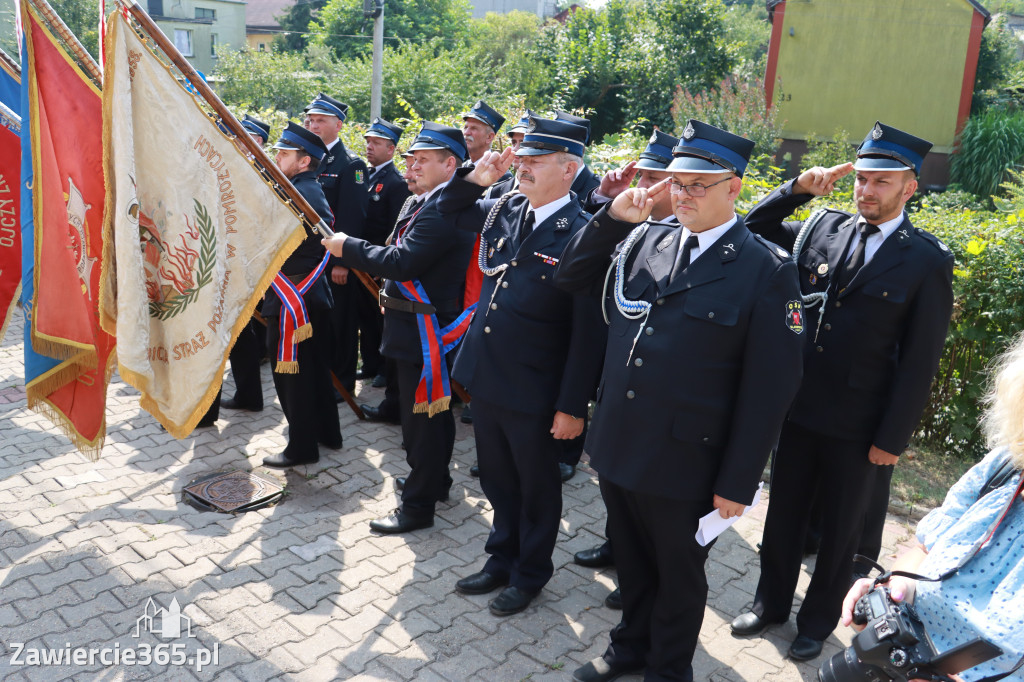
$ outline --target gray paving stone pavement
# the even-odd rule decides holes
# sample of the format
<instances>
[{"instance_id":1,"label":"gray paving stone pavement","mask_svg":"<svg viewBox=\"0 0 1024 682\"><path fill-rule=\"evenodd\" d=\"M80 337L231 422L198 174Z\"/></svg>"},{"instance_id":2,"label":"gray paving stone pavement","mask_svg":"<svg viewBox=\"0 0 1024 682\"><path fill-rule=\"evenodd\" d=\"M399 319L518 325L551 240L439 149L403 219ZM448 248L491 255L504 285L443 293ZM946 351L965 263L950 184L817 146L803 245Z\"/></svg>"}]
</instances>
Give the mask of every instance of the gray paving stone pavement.
<instances>
[{"instance_id":1,"label":"gray paving stone pavement","mask_svg":"<svg viewBox=\"0 0 1024 682\"><path fill-rule=\"evenodd\" d=\"M291 680L553 682L569 680L573 668L602 653L620 613L604 608L603 599L615 586L615 570L592 570L572 564L572 553L601 542L605 516L594 472L584 464L564 488L564 515L555 554L555 577L525 613L499 620L486 611L487 597L455 594L454 581L481 568L491 510L478 482L467 473L476 458L471 427L458 424L451 502L439 504L435 527L402 536L375 536L366 523L397 506L393 478L407 473L398 427L358 421L343 404L340 408L345 448L322 453L321 463L282 473L260 468L261 459L285 446L285 426L267 366L262 369L266 408L262 413L222 411L219 423L181 440L172 439L138 404L138 393L115 374L108 390L108 441L98 463L89 462L43 417L28 410L25 404L20 315L15 316L0 352L0 680ZM816 680L816 665L788 661L784 654L795 633L794 620L749 640L731 637L727 623L751 603L759 570L756 550L767 504L760 504L720 538L707 562L710 594L695 664L696 679L718 682ZM228 469L255 470L286 485L287 497L275 507L234 516L196 510L182 501L182 488L199 476ZM191 629L180 634L136 631L150 599L166 609L176 600ZM27 662L30 650L50 650L50 656L82 649L86 660L46 665L18 665L14 657ZM890 516L885 534L887 556L911 539L909 522ZM822 660L848 645L851 634L840 627L827 642ZM88 649L136 653L135 663L113 665ZM360 383L357 399L375 404L383 393ZM208 653L217 655L200 669L195 661Z\"/></svg>"}]
</instances>

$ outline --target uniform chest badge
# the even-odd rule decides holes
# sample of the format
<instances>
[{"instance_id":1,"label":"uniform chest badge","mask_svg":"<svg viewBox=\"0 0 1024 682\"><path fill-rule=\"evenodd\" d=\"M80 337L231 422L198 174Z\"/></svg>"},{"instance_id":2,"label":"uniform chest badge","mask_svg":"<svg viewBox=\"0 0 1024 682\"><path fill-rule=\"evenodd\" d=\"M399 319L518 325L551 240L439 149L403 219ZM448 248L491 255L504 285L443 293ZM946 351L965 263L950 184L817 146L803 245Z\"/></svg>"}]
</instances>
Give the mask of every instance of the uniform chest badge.
<instances>
[{"instance_id":1,"label":"uniform chest badge","mask_svg":"<svg viewBox=\"0 0 1024 682\"><path fill-rule=\"evenodd\" d=\"M787 302L786 309L786 325L792 331L797 334L801 334L804 329L804 314L802 301L797 300L792 300Z\"/></svg>"},{"instance_id":2,"label":"uniform chest badge","mask_svg":"<svg viewBox=\"0 0 1024 682\"><path fill-rule=\"evenodd\" d=\"M824 276L828 273L829 267L827 263L823 263L818 266L817 271L818 275Z\"/></svg>"},{"instance_id":3,"label":"uniform chest badge","mask_svg":"<svg viewBox=\"0 0 1024 682\"><path fill-rule=\"evenodd\" d=\"M374 191L377 193L381 192L384 186L383 183L378 183Z\"/></svg>"},{"instance_id":4,"label":"uniform chest badge","mask_svg":"<svg viewBox=\"0 0 1024 682\"><path fill-rule=\"evenodd\" d=\"M372 200L376 202L380 201L380 197L381 198L379 194L373 194L371 198Z\"/></svg>"},{"instance_id":5,"label":"uniform chest badge","mask_svg":"<svg viewBox=\"0 0 1024 682\"><path fill-rule=\"evenodd\" d=\"M556 222L556 230L563 230L568 227L569 221L567 217L561 217Z\"/></svg>"},{"instance_id":6,"label":"uniform chest badge","mask_svg":"<svg viewBox=\"0 0 1024 682\"><path fill-rule=\"evenodd\" d=\"M809 283L812 285L817 284L815 283L819 280L815 274L811 273L809 276Z\"/></svg>"},{"instance_id":7,"label":"uniform chest badge","mask_svg":"<svg viewBox=\"0 0 1024 682\"><path fill-rule=\"evenodd\" d=\"M540 253L538 252L534 252L534 255L541 259L546 265L554 266L558 264L559 260L558 258Z\"/></svg>"},{"instance_id":8,"label":"uniform chest badge","mask_svg":"<svg viewBox=\"0 0 1024 682\"><path fill-rule=\"evenodd\" d=\"M493 256L495 252L495 248L494 247L490 247L488 251L488 256L489 258Z\"/></svg>"},{"instance_id":9,"label":"uniform chest badge","mask_svg":"<svg viewBox=\"0 0 1024 682\"><path fill-rule=\"evenodd\" d=\"M355 182L358 184L363 184L364 180L364 172L361 170L355 170Z\"/></svg>"}]
</instances>

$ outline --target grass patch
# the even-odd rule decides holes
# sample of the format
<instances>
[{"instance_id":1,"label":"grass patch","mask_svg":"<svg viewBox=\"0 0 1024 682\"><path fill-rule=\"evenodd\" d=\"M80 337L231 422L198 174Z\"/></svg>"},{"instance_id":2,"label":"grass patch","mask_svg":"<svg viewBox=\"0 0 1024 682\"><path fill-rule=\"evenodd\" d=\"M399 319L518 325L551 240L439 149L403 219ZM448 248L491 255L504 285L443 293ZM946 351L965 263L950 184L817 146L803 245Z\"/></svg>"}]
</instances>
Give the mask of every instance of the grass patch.
<instances>
[{"instance_id":1,"label":"grass patch","mask_svg":"<svg viewBox=\"0 0 1024 682\"><path fill-rule=\"evenodd\" d=\"M915 448L908 448L900 458L900 462L894 470L891 487L891 497L903 501L909 506L919 508L932 508L940 506L948 490L975 462L947 453L937 453Z\"/></svg>"}]
</instances>

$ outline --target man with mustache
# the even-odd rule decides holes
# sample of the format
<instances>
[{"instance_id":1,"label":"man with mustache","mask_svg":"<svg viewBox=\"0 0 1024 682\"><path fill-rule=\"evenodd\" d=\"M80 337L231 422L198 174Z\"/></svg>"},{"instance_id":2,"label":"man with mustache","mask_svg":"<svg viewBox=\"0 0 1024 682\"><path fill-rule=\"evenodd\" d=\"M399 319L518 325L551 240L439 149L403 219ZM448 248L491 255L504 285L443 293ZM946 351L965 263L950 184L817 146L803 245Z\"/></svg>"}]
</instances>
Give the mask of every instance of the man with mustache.
<instances>
[{"instance_id":1,"label":"man with mustache","mask_svg":"<svg viewBox=\"0 0 1024 682\"><path fill-rule=\"evenodd\" d=\"M815 659L837 623L853 570L853 562L875 485L882 486L886 498L878 504L883 522L891 472L918 424L939 361L952 309L952 253L934 236L912 225L903 208L918 187L917 176L931 143L887 125L876 123L857 151L857 161L827 169L814 167L771 193L745 217L749 229L791 251L806 222L784 222L788 215L816 197L830 194L839 178L855 171L856 216L830 209L814 219L801 248L795 248L808 325L803 357L804 379L783 428L773 465L771 496L760 555L762 572L751 611L735 618L730 626L735 635L756 635L770 625L788 620L799 575L805 534L815 493L823 496L822 537L813 575L797 617L797 633L788 655L795 660Z\"/></svg>"},{"instance_id":2,"label":"man with mustache","mask_svg":"<svg viewBox=\"0 0 1024 682\"><path fill-rule=\"evenodd\" d=\"M482 191L503 174L511 163L512 149L486 153L475 167L460 170L438 200L439 210L463 229L481 233L478 269L485 276L472 326L457 356L453 374L474 396L474 426L482 487L494 510L493 527L484 547L489 557L482 570L458 581L455 588L463 594L482 594L505 588L488 606L493 614L504 617L525 610L553 574L552 556L561 516L561 494L558 464L561 442L580 435L588 403L595 391L603 354L601 340L605 332L596 301L554 288L554 272L564 246L588 219L569 190L581 160L586 132L582 127L533 117L518 152L520 193L498 200L480 199Z\"/></svg>"}]
</instances>

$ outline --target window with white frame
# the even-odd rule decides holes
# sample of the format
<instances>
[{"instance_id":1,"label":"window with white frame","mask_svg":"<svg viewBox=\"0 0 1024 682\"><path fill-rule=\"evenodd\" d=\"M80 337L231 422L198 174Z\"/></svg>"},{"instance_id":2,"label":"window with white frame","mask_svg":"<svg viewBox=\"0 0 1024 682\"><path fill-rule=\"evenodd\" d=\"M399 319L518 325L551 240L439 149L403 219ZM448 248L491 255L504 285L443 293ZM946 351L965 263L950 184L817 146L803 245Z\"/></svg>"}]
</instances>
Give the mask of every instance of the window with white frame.
<instances>
[{"instance_id":1,"label":"window with white frame","mask_svg":"<svg viewBox=\"0 0 1024 682\"><path fill-rule=\"evenodd\" d=\"M187 57L194 56L193 52L192 31L185 29L174 29L174 40L175 46L182 55Z\"/></svg>"}]
</instances>

